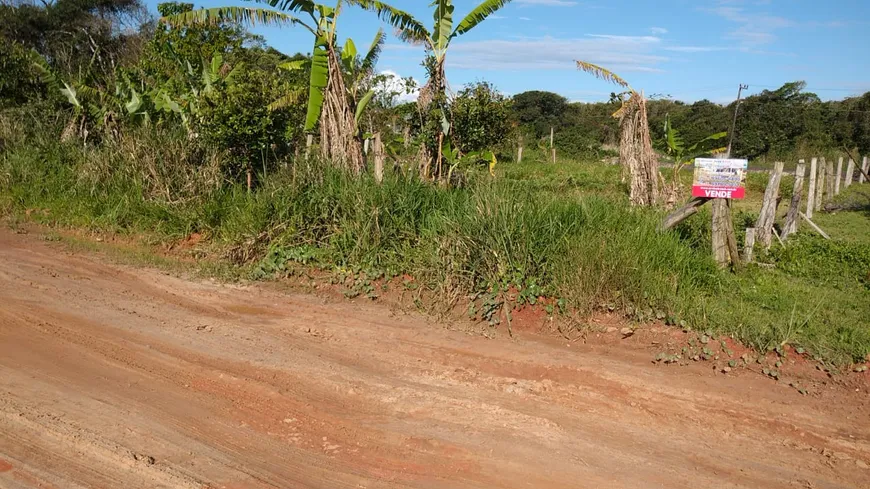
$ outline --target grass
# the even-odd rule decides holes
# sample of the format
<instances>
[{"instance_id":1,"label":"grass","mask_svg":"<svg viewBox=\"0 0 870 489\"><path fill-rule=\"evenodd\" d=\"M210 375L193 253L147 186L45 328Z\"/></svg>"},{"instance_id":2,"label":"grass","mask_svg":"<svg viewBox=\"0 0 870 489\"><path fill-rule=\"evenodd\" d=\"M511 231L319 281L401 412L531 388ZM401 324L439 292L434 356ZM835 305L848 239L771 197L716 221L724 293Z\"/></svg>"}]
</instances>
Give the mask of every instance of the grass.
<instances>
[{"instance_id":1,"label":"grass","mask_svg":"<svg viewBox=\"0 0 870 489\"><path fill-rule=\"evenodd\" d=\"M193 181L197 169L147 171L141 161L174 161L176 166L191 165L172 144L153 146L148 156L110 146L91 150L32 137L26 144L15 144L0 155L0 212L50 225L146 236L156 242L178 241L193 233L203 233L213 253L242 270L255 269L254 277L270 276L292 262L374 278L410 275L430 299L447 306L463 298L476 298L478 311L490 310L508 295L531 302L541 295L557 299L582 315L598 308L616 309L637 320L663 319L695 329L730 334L764 351L786 343L802 347L834 363L858 360L870 353L868 266L866 242L835 249L806 235L790 253L773 253L767 260L778 265L774 271L754 267L738 275L716 269L708 253L708 219L701 213L675 233L658 233L659 212L628 209L618 167L594 163L577 163L502 165L495 180L484 173L470 176L467 189L445 189L394 174L379 186L368 175L357 179L339 172L306 170L303 165L275 170L254 193L230 183L215 185L211 178ZM837 266L818 266L812 259L821 253Z\"/></svg>"}]
</instances>

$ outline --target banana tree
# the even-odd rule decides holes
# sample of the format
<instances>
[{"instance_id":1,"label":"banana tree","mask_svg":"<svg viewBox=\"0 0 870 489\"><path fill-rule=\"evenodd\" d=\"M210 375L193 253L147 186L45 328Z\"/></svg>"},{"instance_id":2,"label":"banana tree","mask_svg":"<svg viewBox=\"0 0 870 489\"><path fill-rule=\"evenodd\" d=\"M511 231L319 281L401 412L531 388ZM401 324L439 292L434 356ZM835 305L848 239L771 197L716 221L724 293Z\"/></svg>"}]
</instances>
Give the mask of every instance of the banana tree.
<instances>
[{"instance_id":1,"label":"banana tree","mask_svg":"<svg viewBox=\"0 0 870 489\"><path fill-rule=\"evenodd\" d=\"M375 36L367 52L361 57L352 38L346 40L340 52L341 64L340 68L344 79L348 100L354 115L354 135L361 138L360 121L368 105L375 93L374 89L369 88L369 82L386 37L383 30L379 30ZM284 95L270 104L269 108L274 111L299 101L304 95L302 89L290 90ZM306 118L306 130L312 130L318 121L317 116L322 106L322 99L314 98L309 98L308 114L312 116ZM308 67L313 68L313 60L305 59L282 62L277 68L290 72L298 71Z\"/></svg>"},{"instance_id":2,"label":"banana tree","mask_svg":"<svg viewBox=\"0 0 870 489\"><path fill-rule=\"evenodd\" d=\"M364 167L364 160L354 121L355 112L351 106L338 52L336 30L339 16L344 5L360 5L367 2L363 0L338 0L334 7L316 3L310 0L248 0L257 3L266 4L271 8L247 7L224 7L204 9L186 12L165 18L171 25L187 25L199 23L218 23L232 21L253 25L259 24L274 25L295 25L307 29L314 38L311 60L307 114L305 120L305 130L311 132L319 125L321 154L325 159L335 162L356 173L360 173ZM304 21L293 14L305 14L311 21ZM380 8L391 10L390 6L378 2ZM292 100L297 94L288 94L287 101Z\"/></svg>"},{"instance_id":3,"label":"banana tree","mask_svg":"<svg viewBox=\"0 0 870 489\"><path fill-rule=\"evenodd\" d=\"M450 127L447 104L445 65L446 56L451 42L459 36L468 32L510 2L510 0L486 0L482 2L470 12L454 27L453 16L454 6L451 0L433 0L430 5L433 9L434 26L430 31L422 23L406 12L388 6L378 1L360 0L358 4L362 7L374 12L398 30L399 36L403 41L423 46L427 53L426 65L428 80L418 96L418 107L428 139L421 146L421 171L426 178L432 173L437 178L446 178L446 172L442 172L444 137L449 134ZM433 168L431 165L433 152L438 154Z\"/></svg>"},{"instance_id":4,"label":"banana tree","mask_svg":"<svg viewBox=\"0 0 870 489\"><path fill-rule=\"evenodd\" d=\"M679 176L681 171L688 162L692 161L696 158L711 154L721 153L725 151L726 147L721 147L713 148L707 143L725 138L728 132L720 132L712 134L688 146L682 138L678 130L673 127L668 115L666 115L664 126L664 136L668 152L674 159L672 181L667 203L670 205L676 202L677 195L682 185Z\"/></svg>"}]
</instances>

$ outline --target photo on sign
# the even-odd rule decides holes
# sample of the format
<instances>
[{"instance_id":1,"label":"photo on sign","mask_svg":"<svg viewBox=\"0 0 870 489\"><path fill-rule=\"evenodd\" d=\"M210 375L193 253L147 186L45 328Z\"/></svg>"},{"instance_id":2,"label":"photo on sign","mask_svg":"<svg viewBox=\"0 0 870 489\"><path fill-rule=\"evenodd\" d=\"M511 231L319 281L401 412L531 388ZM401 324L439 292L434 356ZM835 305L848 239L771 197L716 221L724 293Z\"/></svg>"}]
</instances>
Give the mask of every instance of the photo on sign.
<instances>
[{"instance_id":1,"label":"photo on sign","mask_svg":"<svg viewBox=\"0 0 870 489\"><path fill-rule=\"evenodd\" d=\"M745 189L748 160L744 159L721 159L695 158L692 197L741 199L745 197Z\"/></svg>"}]
</instances>

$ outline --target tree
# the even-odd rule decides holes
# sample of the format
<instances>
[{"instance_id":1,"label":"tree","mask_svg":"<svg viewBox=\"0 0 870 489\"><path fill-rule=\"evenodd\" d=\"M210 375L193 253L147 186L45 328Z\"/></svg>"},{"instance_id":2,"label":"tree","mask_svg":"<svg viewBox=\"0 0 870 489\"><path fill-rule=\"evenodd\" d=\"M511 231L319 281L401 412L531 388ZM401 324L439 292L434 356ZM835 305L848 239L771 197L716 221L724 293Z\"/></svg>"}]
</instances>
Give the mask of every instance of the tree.
<instances>
[{"instance_id":1,"label":"tree","mask_svg":"<svg viewBox=\"0 0 870 489\"><path fill-rule=\"evenodd\" d=\"M308 30L315 37L312 51L307 114L305 121L305 131L313 131L319 121L321 154L326 159L340 165L355 173L360 173L364 167L362 151L354 120L355 111L350 102L337 47L337 20L344 5L359 5L377 3L380 9L393 10L390 6L377 2L368 2L360 0L338 0L334 8L307 0L251 0L267 4L272 8L222 7L191 11L167 17L170 23L181 26L204 23L224 22L230 20L251 24L298 25ZM310 24L287 12L307 14L312 20Z\"/></svg>"},{"instance_id":2,"label":"tree","mask_svg":"<svg viewBox=\"0 0 870 489\"><path fill-rule=\"evenodd\" d=\"M454 138L456 147L463 153L487 150L494 150L511 135L511 122L510 101L496 90L492 84L485 82L478 82L467 86L460 91L452 102L451 111L453 116Z\"/></svg>"},{"instance_id":3,"label":"tree","mask_svg":"<svg viewBox=\"0 0 870 489\"><path fill-rule=\"evenodd\" d=\"M429 81L422 88L418 97L418 109L420 113L423 139L420 154L421 174L426 178L433 176L440 179L446 178L447 174L444 170L442 149L445 136L449 135L450 127L446 89L445 61L449 46L453 39L468 32L511 1L509 0L485 0L465 16L454 28L453 19L454 6L451 0L433 0L430 5L433 9L434 24L431 30L426 29L423 24L406 12L387 6L379 1L361 1L360 5L376 13L399 31L399 37L404 41L424 46L428 55L424 62ZM435 159L435 165L431 165L433 155L438 155Z\"/></svg>"},{"instance_id":4,"label":"tree","mask_svg":"<svg viewBox=\"0 0 870 489\"><path fill-rule=\"evenodd\" d=\"M744 100L741 110L740 122L735 130L734 154L750 159L772 153L784 153L794 150L801 138L818 141L820 138L816 136L823 128L819 125L818 115L821 102L816 94L803 92L806 82L799 81L787 83L777 90L765 90ZM734 110L732 105L728 110Z\"/></svg>"},{"instance_id":5,"label":"tree","mask_svg":"<svg viewBox=\"0 0 870 489\"><path fill-rule=\"evenodd\" d=\"M848 120L851 124L851 138L860 153L866 155L870 154L870 92L867 92L857 100L848 115Z\"/></svg>"},{"instance_id":6,"label":"tree","mask_svg":"<svg viewBox=\"0 0 870 489\"><path fill-rule=\"evenodd\" d=\"M91 85L107 86L114 77L115 68L134 62L142 43L140 28L146 19L146 10L139 0L55 0L38 6L34 4L0 5L0 43L16 42L27 50L32 49L42 56L59 75L87 79Z\"/></svg>"},{"instance_id":7,"label":"tree","mask_svg":"<svg viewBox=\"0 0 870 489\"><path fill-rule=\"evenodd\" d=\"M552 92L540 91L527 91L514 96L512 106L516 119L523 129L536 139L549 135L550 128L561 125L562 118L568 107L568 102L566 98Z\"/></svg>"},{"instance_id":8,"label":"tree","mask_svg":"<svg viewBox=\"0 0 870 489\"><path fill-rule=\"evenodd\" d=\"M629 176L629 198L632 205L645 206L656 206L659 194L658 183L659 178L658 165L658 158L653 149L647 115L646 100L643 95L632 89L628 82L609 70L591 63L576 60L577 68L600 79L616 84L628 91L613 97L622 100L622 105L613 115L619 119L619 156L621 164Z\"/></svg>"},{"instance_id":9,"label":"tree","mask_svg":"<svg viewBox=\"0 0 870 489\"><path fill-rule=\"evenodd\" d=\"M0 109L19 106L37 97L42 91L32 67L33 55L17 42L13 41L3 42L0 37Z\"/></svg>"},{"instance_id":10,"label":"tree","mask_svg":"<svg viewBox=\"0 0 870 489\"><path fill-rule=\"evenodd\" d=\"M229 157L224 172L233 177L245 173L249 190L253 183L253 169L261 165L265 170L268 161L275 161L270 156L281 149L279 143L284 137L286 123L283 112L270 110L268 104L285 88L274 66L271 71L246 69L239 70L233 77L231 83L220 83L206 95L201 108L201 131L203 139L211 146L225 150Z\"/></svg>"}]
</instances>

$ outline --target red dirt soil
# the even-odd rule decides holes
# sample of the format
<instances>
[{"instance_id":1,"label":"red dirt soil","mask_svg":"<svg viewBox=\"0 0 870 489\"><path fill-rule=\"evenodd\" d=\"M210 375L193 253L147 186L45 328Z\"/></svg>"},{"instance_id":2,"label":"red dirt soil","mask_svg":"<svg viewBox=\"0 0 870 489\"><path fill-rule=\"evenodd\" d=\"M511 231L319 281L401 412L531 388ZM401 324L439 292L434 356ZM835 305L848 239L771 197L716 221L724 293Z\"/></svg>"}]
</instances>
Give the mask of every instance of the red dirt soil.
<instances>
[{"instance_id":1,"label":"red dirt soil","mask_svg":"<svg viewBox=\"0 0 870 489\"><path fill-rule=\"evenodd\" d=\"M607 341L571 342L529 333L493 340L439 327L435 322L361 299L356 302L296 293L284 294L263 286L235 286L179 279L160 272L109 264L98 257L68 253L62 246L2 230L0 234L0 488L401 488L870 488L870 400L865 383L828 383L809 396L757 374L721 375L704 363L672 368L651 363L650 342L641 331L624 341L612 334Z\"/></svg>"}]
</instances>

